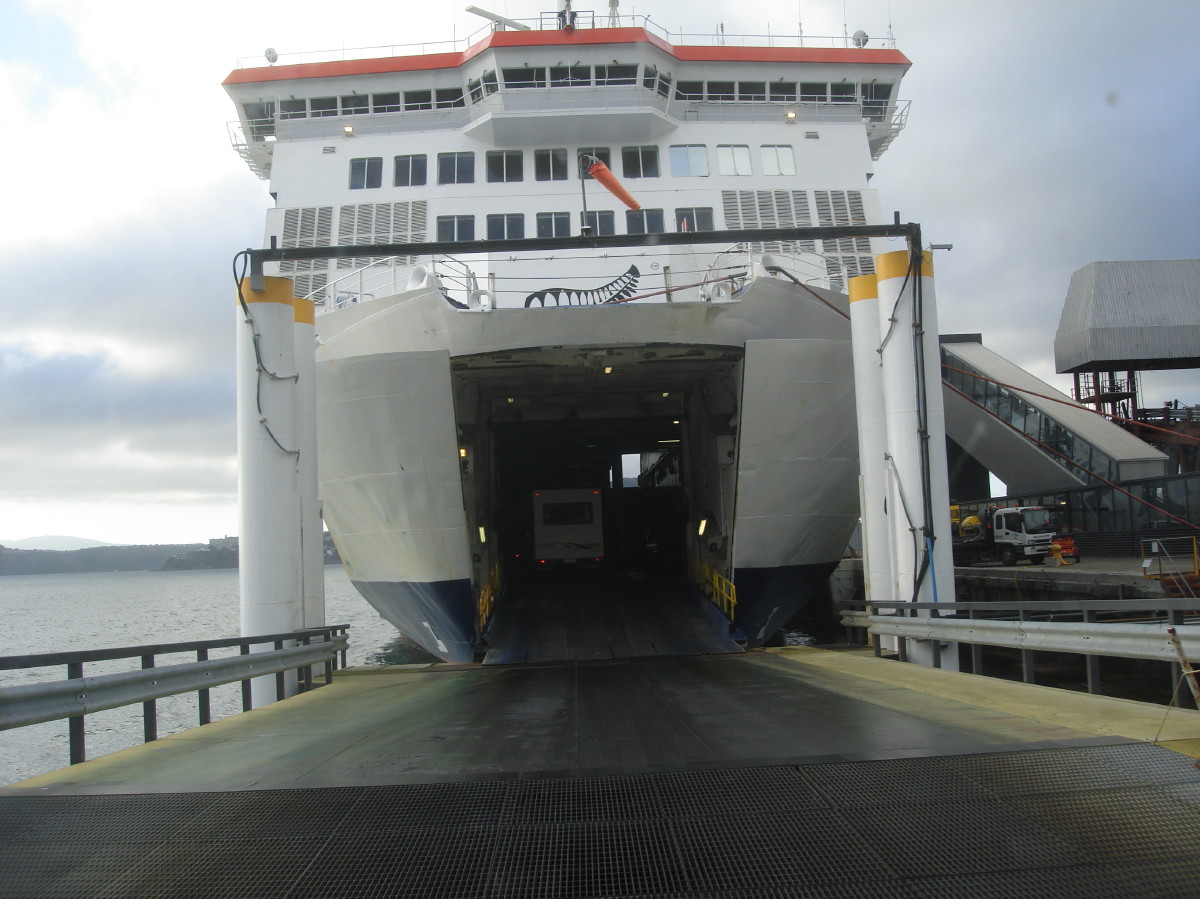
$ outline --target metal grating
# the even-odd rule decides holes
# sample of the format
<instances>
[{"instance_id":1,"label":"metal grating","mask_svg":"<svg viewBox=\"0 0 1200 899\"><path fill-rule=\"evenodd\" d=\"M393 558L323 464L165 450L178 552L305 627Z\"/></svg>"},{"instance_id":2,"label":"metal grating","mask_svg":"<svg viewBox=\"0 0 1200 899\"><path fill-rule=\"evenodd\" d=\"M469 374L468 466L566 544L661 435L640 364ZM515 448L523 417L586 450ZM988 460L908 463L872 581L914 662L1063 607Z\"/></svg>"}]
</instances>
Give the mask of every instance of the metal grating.
<instances>
[{"instance_id":1,"label":"metal grating","mask_svg":"<svg viewBox=\"0 0 1200 899\"><path fill-rule=\"evenodd\" d=\"M673 897L677 899L893 897L1123 897L1195 895L1200 872L1200 774L1185 757L1151 746L1131 744L942 757L585 777L225 793L32 797L0 794L0 897L309 897L371 899L378 897Z\"/></svg>"}]
</instances>

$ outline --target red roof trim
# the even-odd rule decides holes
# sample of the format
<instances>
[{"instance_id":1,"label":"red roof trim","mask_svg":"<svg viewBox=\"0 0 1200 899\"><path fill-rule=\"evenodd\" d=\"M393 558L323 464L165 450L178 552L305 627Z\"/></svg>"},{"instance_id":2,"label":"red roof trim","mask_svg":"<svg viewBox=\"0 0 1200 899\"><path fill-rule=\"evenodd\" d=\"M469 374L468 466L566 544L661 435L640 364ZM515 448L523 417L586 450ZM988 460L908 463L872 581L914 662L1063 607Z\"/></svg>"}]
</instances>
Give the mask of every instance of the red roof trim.
<instances>
[{"instance_id":1,"label":"red roof trim","mask_svg":"<svg viewBox=\"0 0 1200 899\"><path fill-rule=\"evenodd\" d=\"M453 69L487 50L501 47L580 46L604 44L649 43L682 61L718 61L911 65L910 61L897 50L786 47L674 46L641 28L580 29L570 33L560 31L511 31L493 32L483 40L460 52L299 64L234 70L222 83L226 85L410 71Z\"/></svg>"}]
</instances>

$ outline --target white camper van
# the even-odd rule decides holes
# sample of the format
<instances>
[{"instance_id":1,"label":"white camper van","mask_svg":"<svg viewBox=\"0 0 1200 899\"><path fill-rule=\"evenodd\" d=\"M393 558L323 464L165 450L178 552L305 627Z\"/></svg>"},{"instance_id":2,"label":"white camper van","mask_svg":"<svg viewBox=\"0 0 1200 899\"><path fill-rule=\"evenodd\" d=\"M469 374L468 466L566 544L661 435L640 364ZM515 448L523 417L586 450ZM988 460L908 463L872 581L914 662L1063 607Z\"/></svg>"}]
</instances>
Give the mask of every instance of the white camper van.
<instances>
[{"instance_id":1,"label":"white camper van","mask_svg":"<svg viewBox=\"0 0 1200 899\"><path fill-rule=\"evenodd\" d=\"M604 543L601 489L574 488L533 491L534 540L534 556L538 565L602 561L604 554Z\"/></svg>"}]
</instances>

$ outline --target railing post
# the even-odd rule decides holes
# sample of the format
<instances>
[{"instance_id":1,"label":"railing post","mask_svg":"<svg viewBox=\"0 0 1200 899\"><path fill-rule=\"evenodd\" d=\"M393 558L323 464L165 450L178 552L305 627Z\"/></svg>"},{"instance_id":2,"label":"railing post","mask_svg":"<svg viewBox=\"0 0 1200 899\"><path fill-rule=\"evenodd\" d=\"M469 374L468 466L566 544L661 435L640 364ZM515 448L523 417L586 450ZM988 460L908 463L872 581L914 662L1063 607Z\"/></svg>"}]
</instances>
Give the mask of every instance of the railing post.
<instances>
[{"instance_id":1,"label":"railing post","mask_svg":"<svg viewBox=\"0 0 1200 899\"><path fill-rule=\"evenodd\" d=\"M86 760L84 715L69 717L69 763L72 765L81 763ZM70 662L67 666L67 679L83 679L83 662Z\"/></svg>"},{"instance_id":2,"label":"railing post","mask_svg":"<svg viewBox=\"0 0 1200 899\"><path fill-rule=\"evenodd\" d=\"M1022 678L1024 683L1032 684L1035 683L1034 663L1034 655L1033 651L1022 648L1020 651ZM1019 620L1023 622L1028 620L1028 611L1023 609L1019 611Z\"/></svg>"},{"instance_id":3,"label":"railing post","mask_svg":"<svg viewBox=\"0 0 1200 899\"><path fill-rule=\"evenodd\" d=\"M1092 654L1084 654L1088 694L1097 694L1101 693L1100 657ZM1085 623L1095 623L1097 619L1095 611L1089 609L1083 611L1083 619Z\"/></svg>"},{"instance_id":4,"label":"railing post","mask_svg":"<svg viewBox=\"0 0 1200 899\"><path fill-rule=\"evenodd\" d=\"M151 699L143 702L143 720L144 742L154 742L157 738L157 727L156 700ZM155 667L153 654L141 656L141 666L144 671Z\"/></svg>"},{"instance_id":5,"label":"railing post","mask_svg":"<svg viewBox=\"0 0 1200 899\"><path fill-rule=\"evenodd\" d=\"M300 679L299 692L309 692L312 688L312 666L306 665L300 669ZM307 634L302 638L301 645L307 647L311 645L311 637Z\"/></svg>"},{"instance_id":6,"label":"railing post","mask_svg":"<svg viewBox=\"0 0 1200 899\"><path fill-rule=\"evenodd\" d=\"M984 670L983 655L983 644L976 642L970 644L971 650L972 673L978 675L982 675ZM975 620L975 609L968 609L968 620Z\"/></svg>"},{"instance_id":7,"label":"railing post","mask_svg":"<svg viewBox=\"0 0 1200 899\"><path fill-rule=\"evenodd\" d=\"M246 712L252 710L253 706L252 696L251 679L248 678L241 681L242 712ZM250 643L242 643L240 646L240 655L250 655Z\"/></svg>"},{"instance_id":8,"label":"railing post","mask_svg":"<svg viewBox=\"0 0 1200 899\"><path fill-rule=\"evenodd\" d=\"M1169 662L1172 680L1172 689L1173 703L1180 708L1191 708L1196 705L1189 687L1185 681L1182 664L1176 662ZM1173 627L1178 627L1184 623L1184 612L1178 608L1173 608L1168 611L1168 622Z\"/></svg>"},{"instance_id":9,"label":"railing post","mask_svg":"<svg viewBox=\"0 0 1200 899\"><path fill-rule=\"evenodd\" d=\"M275 674L275 679L276 701L282 700L286 695L286 672L280 671ZM276 651L284 649L284 640L276 640L273 645Z\"/></svg>"},{"instance_id":10,"label":"railing post","mask_svg":"<svg viewBox=\"0 0 1200 899\"><path fill-rule=\"evenodd\" d=\"M202 689L197 692L198 700L199 725L203 725L211 723L210 693L208 689ZM197 661L200 662L208 661L208 653L207 649L197 649Z\"/></svg>"}]
</instances>

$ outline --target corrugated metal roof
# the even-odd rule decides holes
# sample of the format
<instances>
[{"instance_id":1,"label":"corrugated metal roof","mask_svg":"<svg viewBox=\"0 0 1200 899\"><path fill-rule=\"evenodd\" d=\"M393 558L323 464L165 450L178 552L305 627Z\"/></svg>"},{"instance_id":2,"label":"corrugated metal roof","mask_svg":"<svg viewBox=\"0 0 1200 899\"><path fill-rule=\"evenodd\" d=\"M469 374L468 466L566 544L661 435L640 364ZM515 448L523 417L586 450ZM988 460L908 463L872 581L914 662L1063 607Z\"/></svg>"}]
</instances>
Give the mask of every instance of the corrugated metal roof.
<instances>
[{"instance_id":1,"label":"corrugated metal roof","mask_svg":"<svg viewBox=\"0 0 1200 899\"><path fill-rule=\"evenodd\" d=\"M1069 397L1018 366L979 343L953 343L942 345L948 353L964 361L993 380L1065 401L1066 405L1024 393L1020 394L1024 400L1044 413L1118 462L1166 459L1161 452L1094 412L1076 403Z\"/></svg>"},{"instance_id":2,"label":"corrugated metal roof","mask_svg":"<svg viewBox=\"0 0 1200 899\"><path fill-rule=\"evenodd\" d=\"M1200 259L1189 260L1094 262L1073 273L1054 344L1058 372L1111 368L1134 370L1200 366Z\"/></svg>"}]
</instances>

